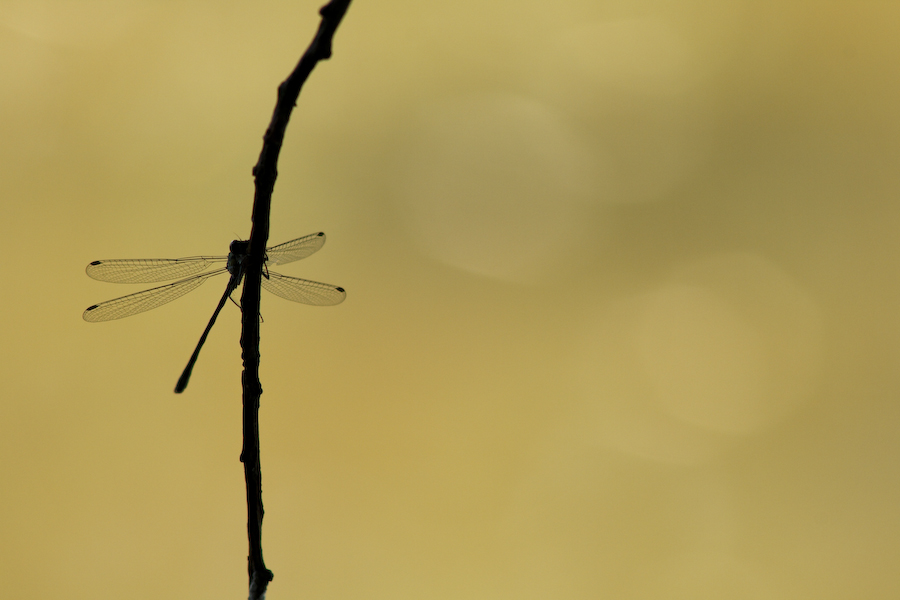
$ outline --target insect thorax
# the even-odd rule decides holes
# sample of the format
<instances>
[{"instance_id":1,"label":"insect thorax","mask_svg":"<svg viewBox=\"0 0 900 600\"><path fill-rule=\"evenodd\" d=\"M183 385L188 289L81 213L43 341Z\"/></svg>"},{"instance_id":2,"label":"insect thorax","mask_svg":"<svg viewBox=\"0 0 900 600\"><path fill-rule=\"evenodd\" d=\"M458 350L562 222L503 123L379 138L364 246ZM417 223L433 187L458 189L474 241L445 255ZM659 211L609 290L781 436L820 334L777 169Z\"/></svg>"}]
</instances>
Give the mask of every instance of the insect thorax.
<instances>
[{"instance_id":1,"label":"insect thorax","mask_svg":"<svg viewBox=\"0 0 900 600\"><path fill-rule=\"evenodd\" d=\"M228 257L227 268L230 274L234 275L238 272L240 265L245 258L249 250L249 241L235 240L230 243L230 251Z\"/></svg>"}]
</instances>

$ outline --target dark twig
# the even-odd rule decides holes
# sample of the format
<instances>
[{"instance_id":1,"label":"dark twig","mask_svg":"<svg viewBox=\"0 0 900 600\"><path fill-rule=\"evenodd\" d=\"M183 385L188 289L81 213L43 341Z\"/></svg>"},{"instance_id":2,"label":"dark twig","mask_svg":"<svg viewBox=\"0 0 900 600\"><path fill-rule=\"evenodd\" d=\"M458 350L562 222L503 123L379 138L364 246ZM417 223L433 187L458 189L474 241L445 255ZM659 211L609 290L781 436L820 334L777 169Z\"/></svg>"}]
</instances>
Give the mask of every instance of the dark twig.
<instances>
[{"instance_id":1,"label":"dark twig","mask_svg":"<svg viewBox=\"0 0 900 600\"><path fill-rule=\"evenodd\" d=\"M289 77L279 86L276 106L269 126L265 134L263 147L258 162L253 170L256 188L252 216L252 227L241 302L242 310L242 329L241 342L244 370L242 375L243 393L243 434L244 444L241 456L244 466L247 490L249 551L248 562L250 600L262 599L273 574L264 564L261 542L261 529L264 512L262 503L258 416L259 400L262 390L258 375L259 363L259 307L262 270L268 238L271 198L277 174L277 163L287 125L303 84L318 61L331 57L332 38L349 5L351 0L333 0L319 10L323 20L312 42Z\"/></svg>"}]
</instances>

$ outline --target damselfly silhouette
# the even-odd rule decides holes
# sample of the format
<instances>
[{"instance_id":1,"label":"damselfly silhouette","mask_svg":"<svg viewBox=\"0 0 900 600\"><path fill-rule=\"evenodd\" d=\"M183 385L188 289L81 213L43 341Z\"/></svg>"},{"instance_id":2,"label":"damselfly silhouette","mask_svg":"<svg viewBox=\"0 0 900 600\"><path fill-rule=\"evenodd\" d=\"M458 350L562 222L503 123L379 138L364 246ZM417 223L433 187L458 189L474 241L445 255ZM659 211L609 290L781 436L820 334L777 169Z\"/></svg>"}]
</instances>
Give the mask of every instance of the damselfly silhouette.
<instances>
[{"instance_id":1,"label":"damselfly silhouette","mask_svg":"<svg viewBox=\"0 0 900 600\"><path fill-rule=\"evenodd\" d=\"M242 280L249 242L236 240L231 243L228 256L201 256L173 259L126 259L94 261L86 267L86 275L101 281L117 283L146 283L164 281L182 277L177 281L91 306L84 311L83 318L90 322L115 320L150 310L172 301L197 288L208 279L228 272L230 276L226 289L175 388L175 393L180 393L186 388L192 370L201 349L221 309ZM281 275L268 270L268 266L285 264L307 257L321 248L325 241L325 233L318 232L266 249L266 259L261 285L268 291L287 300L312 305L326 306L340 304L347 294L342 287ZM202 274L205 269L222 263L226 265Z\"/></svg>"}]
</instances>

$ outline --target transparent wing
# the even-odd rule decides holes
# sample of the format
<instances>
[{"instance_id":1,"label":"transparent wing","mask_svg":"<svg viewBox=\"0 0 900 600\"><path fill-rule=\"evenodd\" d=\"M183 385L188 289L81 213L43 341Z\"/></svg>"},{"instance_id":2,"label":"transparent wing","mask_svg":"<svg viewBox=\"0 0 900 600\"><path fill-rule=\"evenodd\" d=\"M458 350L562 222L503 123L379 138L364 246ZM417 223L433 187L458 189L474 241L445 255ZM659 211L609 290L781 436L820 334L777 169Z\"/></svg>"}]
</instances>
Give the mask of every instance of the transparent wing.
<instances>
[{"instance_id":1,"label":"transparent wing","mask_svg":"<svg viewBox=\"0 0 900 600\"><path fill-rule=\"evenodd\" d=\"M94 261L86 267L87 275L97 280L115 283L147 283L163 281L185 277L201 272L213 264L227 261L227 256L200 256L175 259L125 259Z\"/></svg>"},{"instance_id":2,"label":"transparent wing","mask_svg":"<svg viewBox=\"0 0 900 600\"><path fill-rule=\"evenodd\" d=\"M325 244L325 234L322 232L318 232L275 246L266 249L268 265L282 265L307 257L320 249Z\"/></svg>"},{"instance_id":3,"label":"transparent wing","mask_svg":"<svg viewBox=\"0 0 900 600\"><path fill-rule=\"evenodd\" d=\"M176 282L136 293L94 305L86 309L83 314L84 320L91 322L109 321L126 317L153 309L176 299L197 288L209 278L227 272L226 267L209 272L180 280Z\"/></svg>"},{"instance_id":4,"label":"transparent wing","mask_svg":"<svg viewBox=\"0 0 900 600\"><path fill-rule=\"evenodd\" d=\"M326 306L339 304L345 299L346 293L343 288L331 285L282 275L270 272L269 278L263 277L261 282L264 289L287 300L311 305Z\"/></svg>"}]
</instances>

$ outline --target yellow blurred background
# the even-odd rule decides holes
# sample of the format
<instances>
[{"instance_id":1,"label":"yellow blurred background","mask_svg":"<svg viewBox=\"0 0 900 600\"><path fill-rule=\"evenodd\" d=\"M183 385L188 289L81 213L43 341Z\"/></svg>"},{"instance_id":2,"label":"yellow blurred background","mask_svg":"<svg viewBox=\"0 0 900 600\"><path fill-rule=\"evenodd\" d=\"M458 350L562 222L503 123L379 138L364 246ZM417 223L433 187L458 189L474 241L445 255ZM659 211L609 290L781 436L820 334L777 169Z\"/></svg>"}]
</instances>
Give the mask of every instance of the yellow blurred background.
<instances>
[{"instance_id":1,"label":"yellow blurred background","mask_svg":"<svg viewBox=\"0 0 900 600\"><path fill-rule=\"evenodd\" d=\"M321 253L279 271L346 287L346 303L321 309L263 296L261 432L266 563L275 573L268 598L515 599L819 599L900 597L900 481L900 316L900 171L900 3L814 0L610 0L413 2L356 0L336 35L333 58L313 71L288 129L272 207L271 245L323 229L329 238ZM171 391L226 283L223 277L158 310L119 321L89 325L80 318L86 306L143 288L99 283L83 273L90 260L223 254L231 240L249 235L254 165L280 83L315 33L321 2L1 1L0 10L0 160L6 275L3 287L0 566L5 598L246 598L246 515L242 466L239 311L226 305L182 397Z\"/></svg>"}]
</instances>

